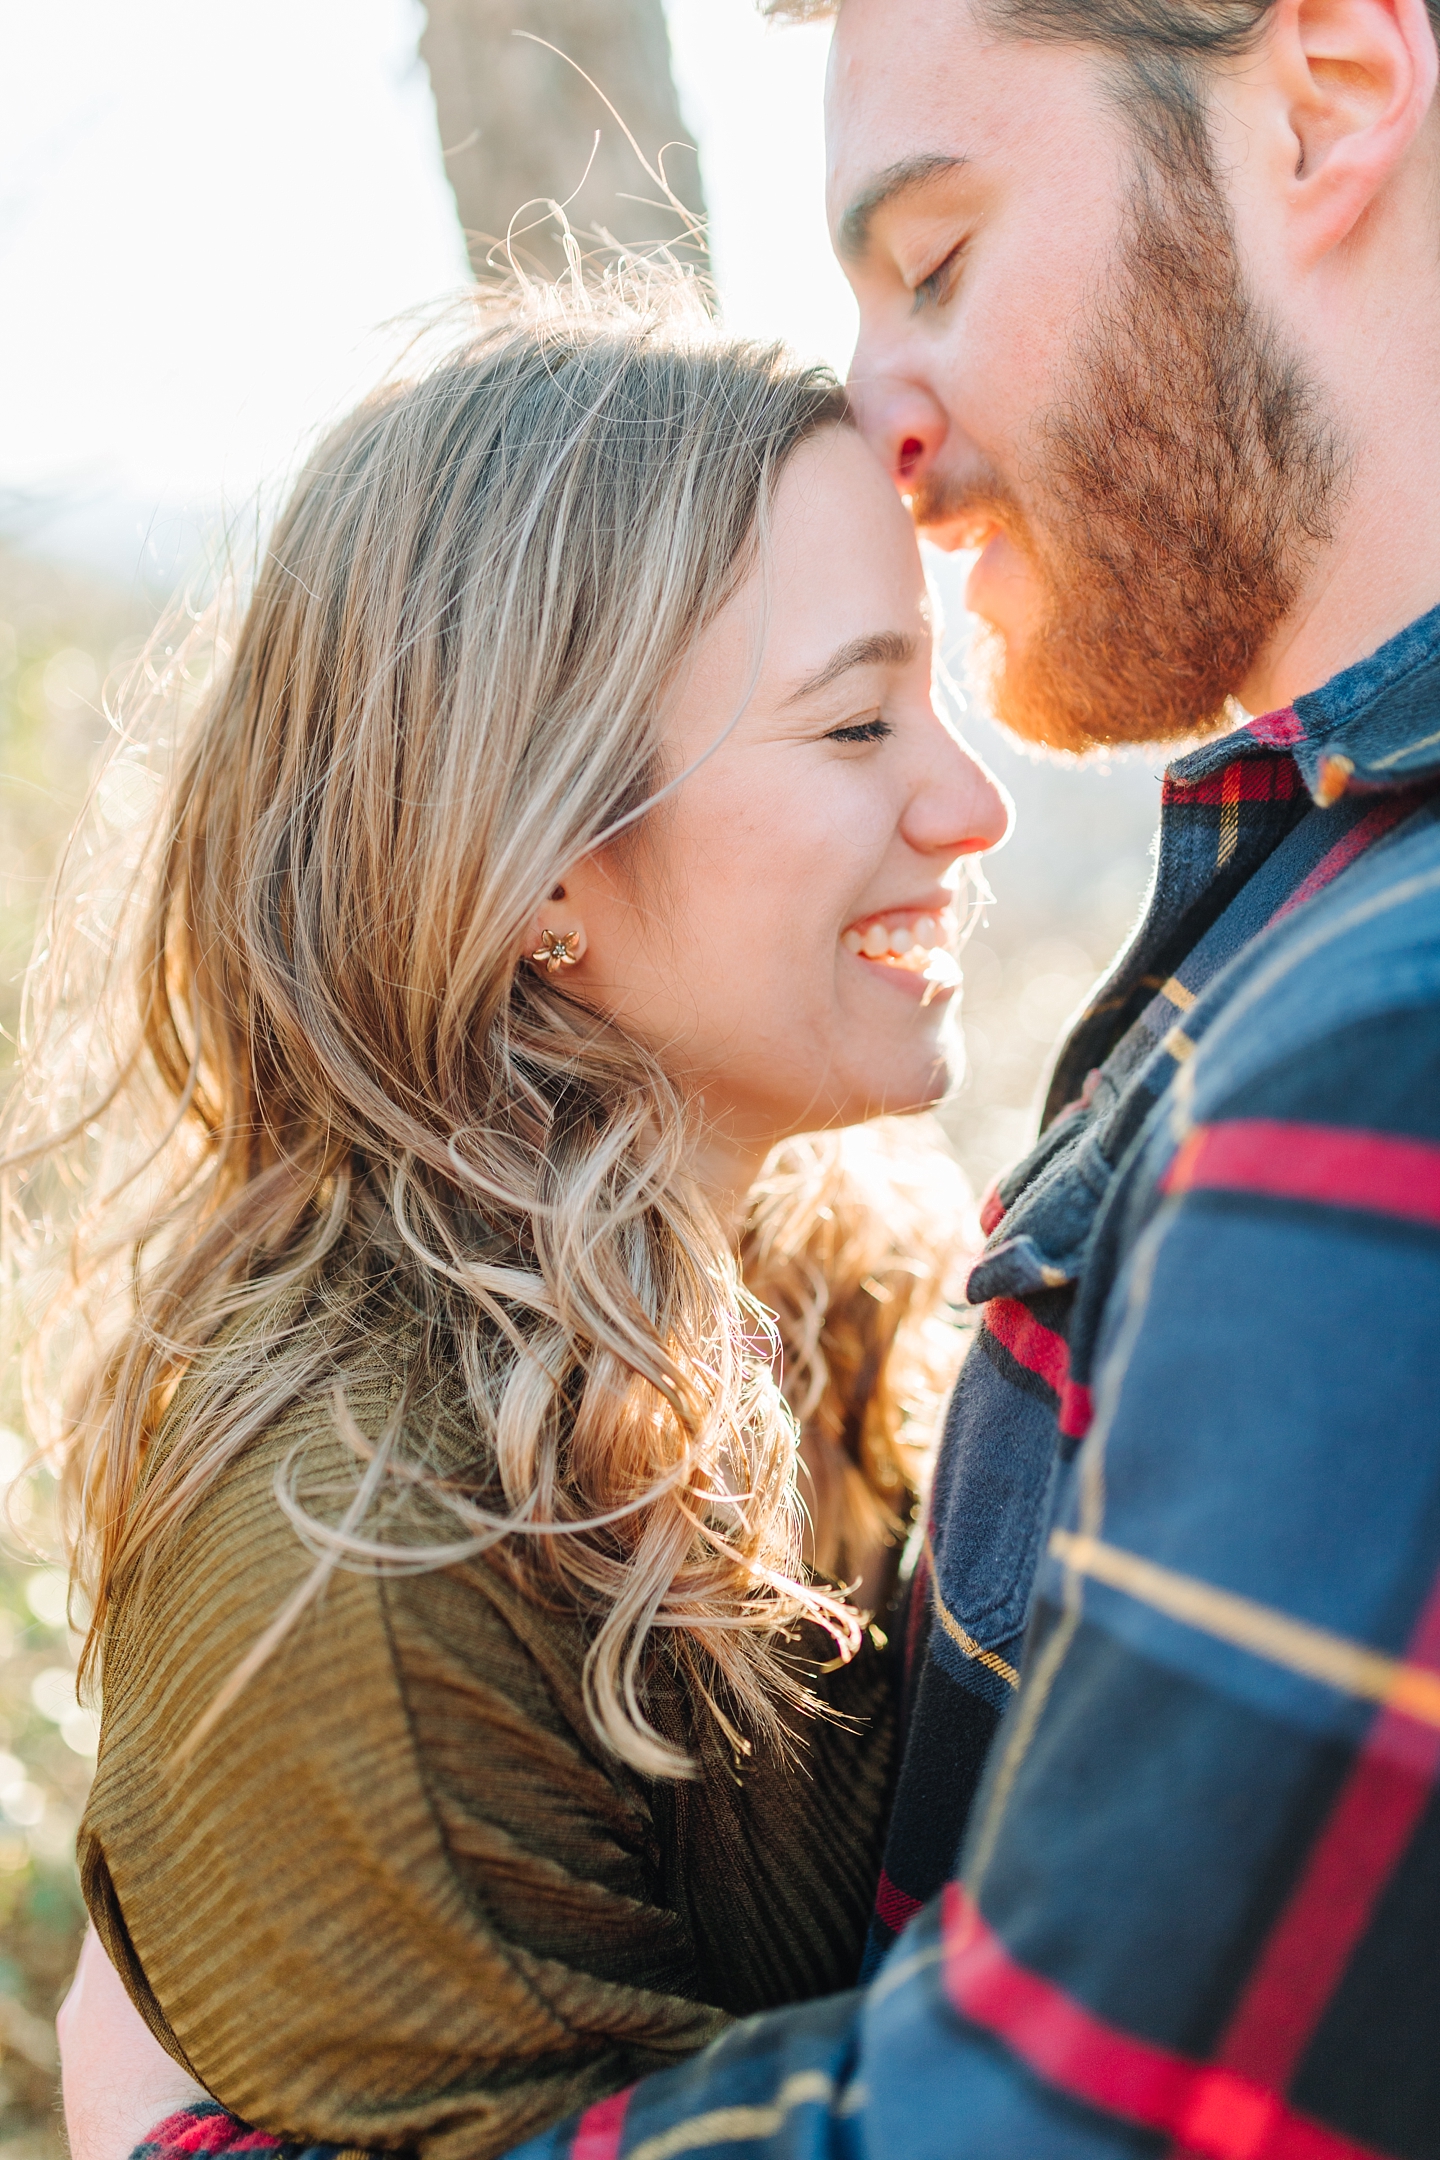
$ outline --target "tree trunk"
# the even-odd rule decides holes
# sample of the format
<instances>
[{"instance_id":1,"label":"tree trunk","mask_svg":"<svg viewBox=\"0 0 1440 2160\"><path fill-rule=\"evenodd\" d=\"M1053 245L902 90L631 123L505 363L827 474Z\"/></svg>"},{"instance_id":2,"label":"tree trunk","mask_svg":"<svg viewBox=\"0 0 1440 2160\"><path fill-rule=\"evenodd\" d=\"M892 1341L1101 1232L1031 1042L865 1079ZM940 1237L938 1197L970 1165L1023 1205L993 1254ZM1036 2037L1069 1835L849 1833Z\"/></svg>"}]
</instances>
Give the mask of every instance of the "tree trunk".
<instances>
[{"instance_id":1,"label":"tree trunk","mask_svg":"<svg viewBox=\"0 0 1440 2160\"><path fill-rule=\"evenodd\" d=\"M504 238L513 225L514 256L528 271L552 275L564 269L566 258L551 201L559 201L584 253L603 234L624 245L676 244L686 259L706 268L704 244L686 236L686 218L665 202L603 100L608 99L648 160L693 215L704 215L697 156L680 118L662 0L428 0L428 21L420 42L434 90L445 162L476 271L505 266ZM530 40L542 38L566 59Z\"/></svg>"}]
</instances>

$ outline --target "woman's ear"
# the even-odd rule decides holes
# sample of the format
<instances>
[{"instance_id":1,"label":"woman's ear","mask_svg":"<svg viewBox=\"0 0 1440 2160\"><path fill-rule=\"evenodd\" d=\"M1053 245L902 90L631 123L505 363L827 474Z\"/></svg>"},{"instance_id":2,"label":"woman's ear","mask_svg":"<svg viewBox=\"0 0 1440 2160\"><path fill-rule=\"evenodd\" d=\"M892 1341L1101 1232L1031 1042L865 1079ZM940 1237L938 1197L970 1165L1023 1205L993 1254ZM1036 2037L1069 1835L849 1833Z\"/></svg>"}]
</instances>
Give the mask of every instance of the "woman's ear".
<instances>
[{"instance_id":1,"label":"woman's ear","mask_svg":"<svg viewBox=\"0 0 1440 2160\"><path fill-rule=\"evenodd\" d=\"M526 939L526 956L538 970L553 978L579 965L585 954L587 942L583 923L565 884L555 886L549 898L532 920Z\"/></svg>"},{"instance_id":2,"label":"woman's ear","mask_svg":"<svg viewBox=\"0 0 1440 2160\"><path fill-rule=\"evenodd\" d=\"M1424 0L1276 0L1258 58L1269 79L1284 154L1290 166L1287 209L1294 250L1302 261L1315 262L1352 232L1400 166L1433 102L1437 71L1436 35Z\"/></svg>"}]
</instances>

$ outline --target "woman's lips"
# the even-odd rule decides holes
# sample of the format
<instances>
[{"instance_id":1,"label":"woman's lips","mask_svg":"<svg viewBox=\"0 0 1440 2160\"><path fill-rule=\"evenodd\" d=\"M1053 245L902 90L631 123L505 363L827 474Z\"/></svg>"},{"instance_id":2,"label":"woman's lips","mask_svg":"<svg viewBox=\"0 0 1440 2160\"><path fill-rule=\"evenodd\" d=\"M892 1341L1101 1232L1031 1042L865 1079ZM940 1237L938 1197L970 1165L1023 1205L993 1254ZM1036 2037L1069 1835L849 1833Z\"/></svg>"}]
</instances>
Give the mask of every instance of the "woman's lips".
<instances>
[{"instance_id":1,"label":"woman's lips","mask_svg":"<svg viewBox=\"0 0 1440 2160\"><path fill-rule=\"evenodd\" d=\"M958 988L962 975L952 952L958 926L954 913L948 908L933 913L914 909L884 912L847 927L840 942L851 955L878 967L918 976L929 985L925 1002L937 991Z\"/></svg>"}]
</instances>

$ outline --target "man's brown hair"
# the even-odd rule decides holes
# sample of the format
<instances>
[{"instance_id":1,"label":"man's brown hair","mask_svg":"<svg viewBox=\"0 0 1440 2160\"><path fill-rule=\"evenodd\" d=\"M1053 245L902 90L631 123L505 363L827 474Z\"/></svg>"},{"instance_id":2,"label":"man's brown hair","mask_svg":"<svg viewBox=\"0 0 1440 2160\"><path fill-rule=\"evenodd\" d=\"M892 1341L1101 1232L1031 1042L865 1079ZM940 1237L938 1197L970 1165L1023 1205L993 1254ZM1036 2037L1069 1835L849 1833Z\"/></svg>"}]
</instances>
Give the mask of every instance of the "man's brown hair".
<instances>
[{"instance_id":1,"label":"man's brown hair","mask_svg":"<svg viewBox=\"0 0 1440 2160\"><path fill-rule=\"evenodd\" d=\"M976 0L980 14L1004 34L1032 40L1090 45L1114 56L1124 67L1127 106L1148 121L1154 149L1169 162L1183 164L1196 147L1196 125L1200 110L1196 69L1206 62L1241 54L1259 38L1275 0ZM773 19L795 22L823 19L837 14L842 0L761 0L762 12ZM1432 26L1440 38L1440 0L1426 0Z\"/></svg>"},{"instance_id":2,"label":"man's brown hair","mask_svg":"<svg viewBox=\"0 0 1440 2160\"><path fill-rule=\"evenodd\" d=\"M1208 162L1201 119L1202 108L1197 70L1206 63L1244 53L1261 36L1275 0L980 0L981 11L1003 34L1040 41L1088 44L1112 55L1121 65L1125 104L1142 124L1154 152L1173 170ZM1432 26L1440 37L1440 0L1426 0Z\"/></svg>"},{"instance_id":3,"label":"man's brown hair","mask_svg":"<svg viewBox=\"0 0 1440 2160\"><path fill-rule=\"evenodd\" d=\"M1135 59L1147 53L1192 60L1238 53L1257 35L1275 0L980 0L984 12L1011 33L1031 38L1091 43ZM762 0L762 13L773 19L799 21L824 19L839 13L840 0ZM1440 0L1426 0L1430 18L1440 33Z\"/></svg>"}]
</instances>

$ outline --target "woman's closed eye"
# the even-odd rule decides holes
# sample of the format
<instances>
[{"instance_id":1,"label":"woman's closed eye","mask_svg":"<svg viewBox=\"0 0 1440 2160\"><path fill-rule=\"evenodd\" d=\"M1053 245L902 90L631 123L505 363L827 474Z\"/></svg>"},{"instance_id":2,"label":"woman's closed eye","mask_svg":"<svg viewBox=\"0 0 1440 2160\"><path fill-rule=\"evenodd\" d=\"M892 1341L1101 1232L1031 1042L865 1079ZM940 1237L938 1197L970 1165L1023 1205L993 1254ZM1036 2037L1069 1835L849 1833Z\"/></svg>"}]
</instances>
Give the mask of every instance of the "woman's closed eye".
<instances>
[{"instance_id":1,"label":"woman's closed eye","mask_svg":"<svg viewBox=\"0 0 1440 2160\"><path fill-rule=\"evenodd\" d=\"M894 733L893 724L877 715L864 720L848 722L828 731L822 739L848 744L857 743L877 743Z\"/></svg>"}]
</instances>

